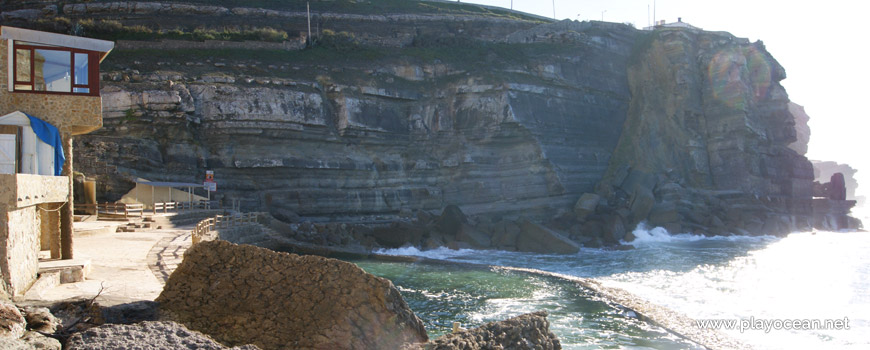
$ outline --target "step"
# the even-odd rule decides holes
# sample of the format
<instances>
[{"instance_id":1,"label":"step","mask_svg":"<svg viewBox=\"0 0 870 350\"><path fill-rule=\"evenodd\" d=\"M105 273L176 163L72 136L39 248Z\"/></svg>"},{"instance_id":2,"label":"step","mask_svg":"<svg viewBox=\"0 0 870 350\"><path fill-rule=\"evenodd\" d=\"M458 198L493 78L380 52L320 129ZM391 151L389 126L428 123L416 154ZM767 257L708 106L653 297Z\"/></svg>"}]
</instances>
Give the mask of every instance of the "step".
<instances>
[{"instance_id":1,"label":"step","mask_svg":"<svg viewBox=\"0 0 870 350\"><path fill-rule=\"evenodd\" d=\"M56 272L60 274L60 283L70 283L81 282L85 280L91 269L91 263L90 259L69 259L65 260L59 260L39 261L39 267L38 274Z\"/></svg>"},{"instance_id":2,"label":"step","mask_svg":"<svg viewBox=\"0 0 870 350\"><path fill-rule=\"evenodd\" d=\"M39 300L44 299L43 294L47 291L61 284L61 271L47 271L45 272L39 272L37 281L27 290L24 296L24 300Z\"/></svg>"}]
</instances>

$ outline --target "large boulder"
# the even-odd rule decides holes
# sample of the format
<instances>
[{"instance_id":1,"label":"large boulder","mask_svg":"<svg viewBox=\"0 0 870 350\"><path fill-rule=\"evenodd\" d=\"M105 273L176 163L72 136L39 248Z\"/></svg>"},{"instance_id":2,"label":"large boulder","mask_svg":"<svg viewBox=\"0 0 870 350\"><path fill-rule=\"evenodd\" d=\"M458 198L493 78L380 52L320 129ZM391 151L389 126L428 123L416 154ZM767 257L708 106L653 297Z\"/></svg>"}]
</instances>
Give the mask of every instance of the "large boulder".
<instances>
[{"instance_id":1,"label":"large boulder","mask_svg":"<svg viewBox=\"0 0 870 350\"><path fill-rule=\"evenodd\" d=\"M516 240L520 232L519 226L515 223L511 221L503 220L493 225L493 235L491 240L492 246L502 249L514 249L516 246Z\"/></svg>"},{"instance_id":2,"label":"large boulder","mask_svg":"<svg viewBox=\"0 0 870 350\"><path fill-rule=\"evenodd\" d=\"M576 215L578 220L582 221L585 220L588 215L594 213L596 209L601 198L599 195L591 193L584 193L576 203L574 207L574 212Z\"/></svg>"},{"instance_id":3,"label":"large boulder","mask_svg":"<svg viewBox=\"0 0 870 350\"><path fill-rule=\"evenodd\" d=\"M420 245L421 240L426 232L423 227L405 222L395 222L386 227L382 227L376 228L372 231L372 235L375 239L377 243L385 247L396 248L406 245Z\"/></svg>"},{"instance_id":4,"label":"large boulder","mask_svg":"<svg viewBox=\"0 0 870 350\"><path fill-rule=\"evenodd\" d=\"M520 232L516 240L516 244L517 250L521 251L541 253L576 254L579 250L579 246L568 238L563 235L543 226L524 220L520 225Z\"/></svg>"},{"instance_id":5,"label":"large boulder","mask_svg":"<svg viewBox=\"0 0 870 350\"><path fill-rule=\"evenodd\" d=\"M480 249L489 248L491 244L491 239L487 234L468 224L462 224L457 232L456 236L456 240L470 244L473 248Z\"/></svg>"},{"instance_id":6,"label":"large boulder","mask_svg":"<svg viewBox=\"0 0 870 350\"><path fill-rule=\"evenodd\" d=\"M66 350L90 350L135 349L144 350L187 349L222 350L229 348L198 332L192 331L177 323L168 321L147 321L129 325L119 324L108 324L92 328L82 332L74 334L67 342ZM232 349L243 350L254 350L260 348L250 345L232 348Z\"/></svg>"},{"instance_id":7,"label":"large boulder","mask_svg":"<svg viewBox=\"0 0 870 350\"><path fill-rule=\"evenodd\" d=\"M158 299L162 315L208 335L227 345L254 344L264 349L282 349L291 344L297 348L336 349L384 349L397 348L406 343L425 342L428 338L421 321L413 313L390 281L367 273L354 264L321 257L280 253L252 246L234 244L223 241L197 243L187 251L182 262L171 276Z\"/></svg>"},{"instance_id":8,"label":"large boulder","mask_svg":"<svg viewBox=\"0 0 870 350\"><path fill-rule=\"evenodd\" d=\"M458 206L454 205L448 205L443 210L440 216L435 221L436 226L443 234L454 236L463 224L468 223L468 219Z\"/></svg>"},{"instance_id":9,"label":"large boulder","mask_svg":"<svg viewBox=\"0 0 870 350\"><path fill-rule=\"evenodd\" d=\"M508 349L513 350L554 350L561 349L560 341L549 329L549 323L546 318L547 313L543 311L526 314L502 321L488 323L478 328L447 334L421 346L415 346L414 349L442 350Z\"/></svg>"}]
</instances>

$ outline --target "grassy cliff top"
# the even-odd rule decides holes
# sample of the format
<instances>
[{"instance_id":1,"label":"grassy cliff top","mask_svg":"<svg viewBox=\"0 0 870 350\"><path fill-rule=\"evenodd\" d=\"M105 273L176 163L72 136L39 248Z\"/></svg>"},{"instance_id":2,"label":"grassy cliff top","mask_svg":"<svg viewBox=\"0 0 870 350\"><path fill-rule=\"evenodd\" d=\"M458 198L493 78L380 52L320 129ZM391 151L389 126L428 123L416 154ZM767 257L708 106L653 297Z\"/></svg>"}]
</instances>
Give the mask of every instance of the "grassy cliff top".
<instances>
[{"instance_id":1,"label":"grassy cliff top","mask_svg":"<svg viewBox=\"0 0 870 350\"><path fill-rule=\"evenodd\" d=\"M428 14L481 16L539 22L547 22L549 19L534 15L497 7L443 0L155 0L143 0L143 2L152 2L190 4L209 6L218 6L230 8L258 8L281 11L305 12L309 3L312 11L370 15L379 14ZM104 3L117 2L117 0L94 0L82 1L67 1L65 4L90 3Z\"/></svg>"}]
</instances>

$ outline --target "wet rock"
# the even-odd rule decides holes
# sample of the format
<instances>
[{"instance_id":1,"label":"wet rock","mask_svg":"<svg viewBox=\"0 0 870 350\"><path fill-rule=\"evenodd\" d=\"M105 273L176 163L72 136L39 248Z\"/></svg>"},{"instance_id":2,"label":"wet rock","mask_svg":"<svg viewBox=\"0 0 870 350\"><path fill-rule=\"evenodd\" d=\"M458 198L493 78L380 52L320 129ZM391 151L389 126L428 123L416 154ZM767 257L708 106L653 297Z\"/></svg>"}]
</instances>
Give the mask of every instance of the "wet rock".
<instances>
[{"instance_id":1,"label":"wet rock","mask_svg":"<svg viewBox=\"0 0 870 350\"><path fill-rule=\"evenodd\" d=\"M518 251L541 253L574 254L579 251L579 246L568 238L563 235L543 226L524 220L520 225L520 232L517 238L516 246Z\"/></svg>"},{"instance_id":2,"label":"wet rock","mask_svg":"<svg viewBox=\"0 0 870 350\"><path fill-rule=\"evenodd\" d=\"M168 321L147 321L131 325L115 324L107 324L74 334L67 342L67 350L139 349L144 350L185 349L223 350L229 348L198 332L190 330L183 325ZM255 350L260 348L248 345L231 348L235 350Z\"/></svg>"},{"instance_id":3,"label":"wet rock","mask_svg":"<svg viewBox=\"0 0 870 350\"><path fill-rule=\"evenodd\" d=\"M670 223L679 221L680 217L675 203L671 202L664 202L662 203L658 203L654 205L649 214L648 219L649 224L656 226L661 226Z\"/></svg>"},{"instance_id":4,"label":"wet rock","mask_svg":"<svg viewBox=\"0 0 870 350\"><path fill-rule=\"evenodd\" d=\"M390 281L369 274L353 264L327 258L280 253L252 246L236 245L223 241L202 242L187 250L183 261L171 276L158 299L161 314L190 328L207 334L226 344L254 344L264 349L283 349L289 344L299 348L350 349L386 349L397 348L405 343L425 342L428 338L421 322L412 312Z\"/></svg>"},{"instance_id":5,"label":"wet rock","mask_svg":"<svg viewBox=\"0 0 870 350\"><path fill-rule=\"evenodd\" d=\"M618 244L619 241L623 239L626 234L626 230L625 225L622 219L619 215L608 215L605 219L604 224L604 228L603 237L605 242L609 243Z\"/></svg>"},{"instance_id":6,"label":"wet rock","mask_svg":"<svg viewBox=\"0 0 870 350\"><path fill-rule=\"evenodd\" d=\"M632 196L630 208L631 212L630 218L629 218L632 223L637 223L647 218L655 203L655 198L651 190L647 188L637 188Z\"/></svg>"},{"instance_id":7,"label":"wet rock","mask_svg":"<svg viewBox=\"0 0 870 350\"><path fill-rule=\"evenodd\" d=\"M410 347L405 349L454 350L500 349L511 350L554 350L561 349L561 344L559 340L550 330L546 312L541 311L533 313L522 315L502 321L488 323L480 327L444 335L426 344Z\"/></svg>"},{"instance_id":8,"label":"wet rock","mask_svg":"<svg viewBox=\"0 0 870 350\"><path fill-rule=\"evenodd\" d=\"M457 240L462 242L469 243L473 247L477 249L482 249L491 247L491 241L490 237L483 232L472 226L468 224L462 224L457 232L456 237Z\"/></svg>"},{"instance_id":9,"label":"wet rock","mask_svg":"<svg viewBox=\"0 0 870 350\"><path fill-rule=\"evenodd\" d=\"M601 198L599 195L591 193L584 193L576 203L574 207L574 212L577 216L577 220L584 221L589 214L594 213L597 206Z\"/></svg>"}]
</instances>

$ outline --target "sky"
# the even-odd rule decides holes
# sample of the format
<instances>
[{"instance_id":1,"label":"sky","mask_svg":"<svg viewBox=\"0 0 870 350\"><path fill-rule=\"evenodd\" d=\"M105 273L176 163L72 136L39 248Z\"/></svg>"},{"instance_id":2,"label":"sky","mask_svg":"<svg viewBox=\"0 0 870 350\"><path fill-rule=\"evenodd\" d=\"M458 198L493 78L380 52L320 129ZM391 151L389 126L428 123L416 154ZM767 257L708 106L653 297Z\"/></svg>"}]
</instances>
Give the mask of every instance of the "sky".
<instances>
[{"instance_id":1,"label":"sky","mask_svg":"<svg viewBox=\"0 0 870 350\"><path fill-rule=\"evenodd\" d=\"M868 109L863 106L864 98L870 99L865 93L865 85L870 79L870 47L867 43L869 33L866 14L870 11L870 2L857 0L830 0L821 2L770 0L740 0L718 1L696 0L527 0L465 0L464 2L498 6L535 14L553 18L555 4L556 19L593 20L633 24L638 28L643 28L653 21L653 8L657 19L675 23L680 16L683 21L705 30L729 32L739 37L763 41L767 49L786 70L788 78L781 82L788 92L791 101L804 106L810 118L811 137L807 157L812 160L828 160L846 163L859 170L856 176L859 182L858 194L870 196L870 127Z\"/></svg>"}]
</instances>

